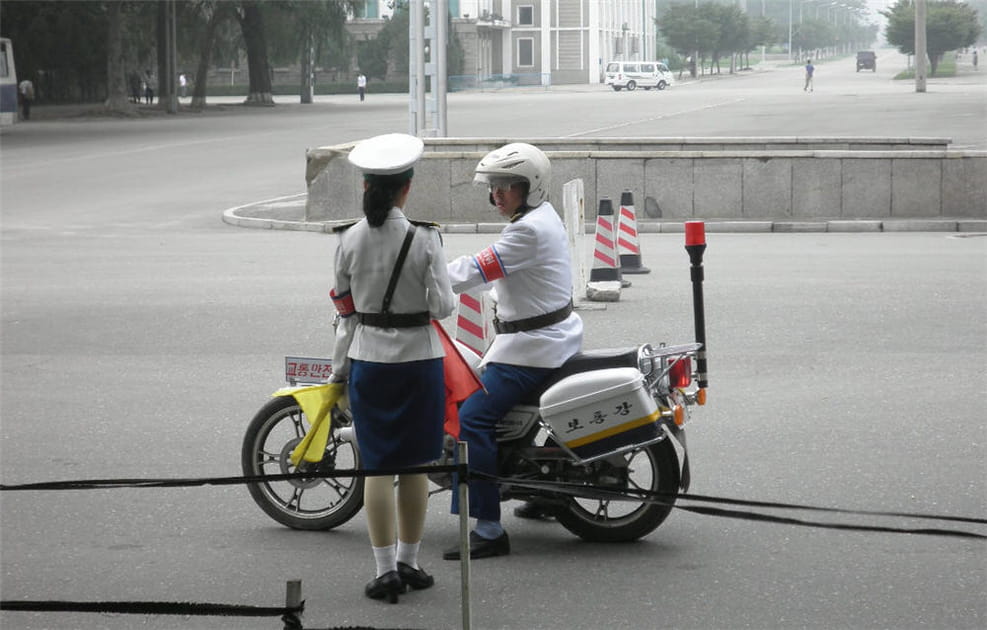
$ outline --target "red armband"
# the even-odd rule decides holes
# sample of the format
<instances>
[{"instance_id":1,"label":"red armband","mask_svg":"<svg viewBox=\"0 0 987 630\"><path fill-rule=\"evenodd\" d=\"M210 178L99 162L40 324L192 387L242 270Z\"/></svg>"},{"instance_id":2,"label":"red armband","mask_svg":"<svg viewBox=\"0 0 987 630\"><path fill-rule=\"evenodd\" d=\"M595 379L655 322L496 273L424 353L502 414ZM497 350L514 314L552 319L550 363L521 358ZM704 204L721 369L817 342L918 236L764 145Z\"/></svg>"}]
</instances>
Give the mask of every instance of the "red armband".
<instances>
[{"instance_id":1,"label":"red armband","mask_svg":"<svg viewBox=\"0 0 987 630\"><path fill-rule=\"evenodd\" d=\"M353 315L355 312L355 308L351 292L348 291L341 295L337 295L334 288L330 292L330 297L339 315L344 318Z\"/></svg>"},{"instance_id":2,"label":"red armband","mask_svg":"<svg viewBox=\"0 0 987 630\"><path fill-rule=\"evenodd\" d=\"M474 262L477 266L485 282L490 282L502 278L506 276L506 272L500 259L494 247L490 246L477 254L473 258Z\"/></svg>"}]
</instances>

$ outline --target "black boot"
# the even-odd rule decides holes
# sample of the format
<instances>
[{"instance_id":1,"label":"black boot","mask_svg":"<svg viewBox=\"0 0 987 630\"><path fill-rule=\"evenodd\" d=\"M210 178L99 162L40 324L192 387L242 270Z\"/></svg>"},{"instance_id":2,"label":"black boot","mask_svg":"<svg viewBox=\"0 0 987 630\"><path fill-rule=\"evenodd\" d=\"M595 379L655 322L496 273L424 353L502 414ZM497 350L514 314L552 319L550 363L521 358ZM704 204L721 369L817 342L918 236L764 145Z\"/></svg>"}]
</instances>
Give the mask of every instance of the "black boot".
<instances>
[{"instance_id":1,"label":"black boot","mask_svg":"<svg viewBox=\"0 0 987 630\"><path fill-rule=\"evenodd\" d=\"M515 508L513 512L514 516L518 518L533 520L548 520L554 518L556 509L555 507L542 501L535 500L531 500Z\"/></svg>"},{"instance_id":2,"label":"black boot","mask_svg":"<svg viewBox=\"0 0 987 630\"><path fill-rule=\"evenodd\" d=\"M387 599L392 604L398 602L398 596L405 591L405 586L400 577L397 571L390 571L369 582L365 588L365 593L367 597L374 599Z\"/></svg>"}]
</instances>

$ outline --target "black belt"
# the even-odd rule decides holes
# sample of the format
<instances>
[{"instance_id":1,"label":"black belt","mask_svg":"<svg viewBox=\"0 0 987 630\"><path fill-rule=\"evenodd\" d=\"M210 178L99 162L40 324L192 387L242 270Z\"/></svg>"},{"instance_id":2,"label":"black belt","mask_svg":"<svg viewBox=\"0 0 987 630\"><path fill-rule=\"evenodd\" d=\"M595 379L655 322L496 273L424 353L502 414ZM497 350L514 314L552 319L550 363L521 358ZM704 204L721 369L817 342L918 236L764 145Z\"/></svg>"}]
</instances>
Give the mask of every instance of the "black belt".
<instances>
[{"instance_id":1,"label":"black belt","mask_svg":"<svg viewBox=\"0 0 987 630\"><path fill-rule=\"evenodd\" d=\"M386 328L405 328L425 326L429 325L431 320L429 312L419 312L417 313L356 313L357 318L360 323L367 326Z\"/></svg>"},{"instance_id":2,"label":"black belt","mask_svg":"<svg viewBox=\"0 0 987 630\"><path fill-rule=\"evenodd\" d=\"M563 321L568 318L573 311L573 303L571 301L563 307L555 311L548 313L523 319L511 321L501 321L495 318L493 322L495 330L499 334L504 334L522 332L533 330L549 326Z\"/></svg>"}]
</instances>

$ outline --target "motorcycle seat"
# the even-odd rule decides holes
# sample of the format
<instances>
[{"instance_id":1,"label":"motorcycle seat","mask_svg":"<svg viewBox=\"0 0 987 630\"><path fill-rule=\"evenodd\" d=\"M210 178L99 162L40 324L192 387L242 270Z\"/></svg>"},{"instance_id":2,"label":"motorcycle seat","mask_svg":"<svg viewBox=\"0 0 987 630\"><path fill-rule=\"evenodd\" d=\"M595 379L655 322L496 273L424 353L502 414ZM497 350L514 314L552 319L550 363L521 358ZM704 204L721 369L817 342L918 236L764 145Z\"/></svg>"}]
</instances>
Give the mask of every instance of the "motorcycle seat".
<instances>
[{"instance_id":1,"label":"motorcycle seat","mask_svg":"<svg viewBox=\"0 0 987 630\"><path fill-rule=\"evenodd\" d=\"M553 373L549 377L542 386L534 391L521 402L526 405L538 406L542 393L552 386L568 376L589 371L620 367L638 367L638 347L630 347L628 348L606 349L589 350L577 353L571 357Z\"/></svg>"}]
</instances>

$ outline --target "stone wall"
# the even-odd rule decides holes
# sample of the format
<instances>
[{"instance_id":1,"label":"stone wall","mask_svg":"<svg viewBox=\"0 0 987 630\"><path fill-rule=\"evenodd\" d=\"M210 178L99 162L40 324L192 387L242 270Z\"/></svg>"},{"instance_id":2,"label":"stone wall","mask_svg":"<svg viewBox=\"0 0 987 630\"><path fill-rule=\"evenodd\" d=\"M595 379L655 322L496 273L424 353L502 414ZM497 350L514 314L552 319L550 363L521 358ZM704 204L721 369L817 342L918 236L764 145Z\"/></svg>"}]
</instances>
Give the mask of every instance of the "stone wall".
<instances>
[{"instance_id":1,"label":"stone wall","mask_svg":"<svg viewBox=\"0 0 987 630\"><path fill-rule=\"evenodd\" d=\"M526 140L545 150L554 165L550 198L560 209L563 183L580 177L584 182L587 220L594 219L599 198L609 197L616 204L625 189L633 192L639 220L798 220L940 218L987 219L987 152L949 151L947 139L927 138L704 138L536 139ZM407 209L410 216L446 224L495 221L485 190L472 184L473 168L486 152L514 140L505 138L426 138L426 153L416 167L414 190ZM310 221L343 220L360 216L361 188L358 175L345 158L353 144L311 149L307 152L308 197L305 217Z\"/></svg>"}]
</instances>

